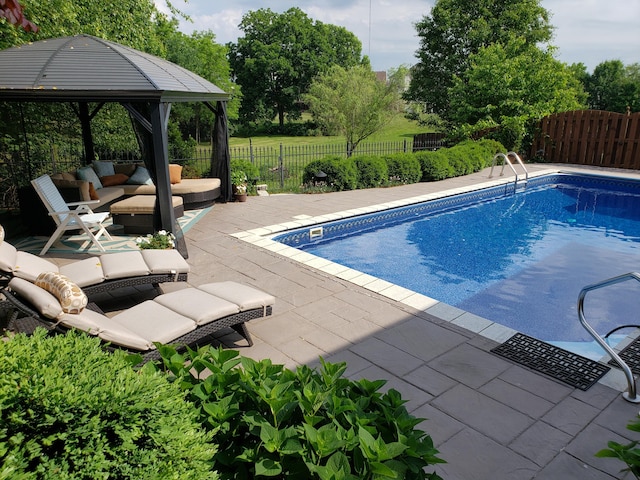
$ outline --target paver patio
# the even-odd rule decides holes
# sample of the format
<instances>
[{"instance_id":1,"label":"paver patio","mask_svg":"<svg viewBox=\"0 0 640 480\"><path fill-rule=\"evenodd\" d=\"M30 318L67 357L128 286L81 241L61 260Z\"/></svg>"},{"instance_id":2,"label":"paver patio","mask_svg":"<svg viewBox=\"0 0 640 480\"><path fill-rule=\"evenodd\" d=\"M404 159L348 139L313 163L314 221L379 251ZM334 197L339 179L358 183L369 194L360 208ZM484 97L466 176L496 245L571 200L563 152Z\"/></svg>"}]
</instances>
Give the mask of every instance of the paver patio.
<instances>
[{"instance_id":1,"label":"paver patio","mask_svg":"<svg viewBox=\"0 0 640 480\"><path fill-rule=\"evenodd\" d=\"M427 419L420 427L430 434L447 463L434 468L446 480L501 479L593 479L634 478L618 473L624 466L620 461L593 457L610 440L625 442L638 437L624 427L638 414L639 406L623 401L620 391L598 383L586 391L576 390L488 352L498 343L472 332L421 309L415 308L235 237L242 232L291 221L295 218L313 217L487 181L488 170L464 177L392 188L352 191L318 195L275 195L249 198L246 203L218 204L186 234L192 284L226 280L240 281L268 292L277 298L273 316L248 323L256 344L247 348L240 337L229 335L221 339L228 346L237 347L241 354L257 359L267 358L292 368L300 364L316 364L320 355L330 362L347 361L347 373L351 378L387 379L387 387L401 392L413 414ZM550 166L530 166L530 171Z\"/></svg>"}]
</instances>

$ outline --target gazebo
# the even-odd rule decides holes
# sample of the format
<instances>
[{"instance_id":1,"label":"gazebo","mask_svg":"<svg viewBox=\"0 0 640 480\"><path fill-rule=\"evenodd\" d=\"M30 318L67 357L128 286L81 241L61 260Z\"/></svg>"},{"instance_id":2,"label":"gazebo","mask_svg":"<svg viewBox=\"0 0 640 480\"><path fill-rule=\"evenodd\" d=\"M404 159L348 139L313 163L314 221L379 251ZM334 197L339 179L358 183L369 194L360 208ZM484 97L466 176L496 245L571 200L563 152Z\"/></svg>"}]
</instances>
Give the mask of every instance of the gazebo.
<instances>
[{"instance_id":1,"label":"gazebo","mask_svg":"<svg viewBox=\"0 0 640 480\"><path fill-rule=\"evenodd\" d=\"M154 228L177 232L179 250L186 257L186 247L172 209L169 170L167 125L172 102L202 102L215 113L214 144L211 173L221 180L222 202L232 199L230 175L226 103L231 96L215 85L199 76L166 60L110 41L87 35L77 35L69 37L54 38L14 47L0 51L0 101L33 102L68 102L74 105L81 126L86 162L90 162L95 157L90 121L107 101L120 103L135 121L136 131L141 139L143 158L155 184L157 197Z\"/></svg>"}]
</instances>

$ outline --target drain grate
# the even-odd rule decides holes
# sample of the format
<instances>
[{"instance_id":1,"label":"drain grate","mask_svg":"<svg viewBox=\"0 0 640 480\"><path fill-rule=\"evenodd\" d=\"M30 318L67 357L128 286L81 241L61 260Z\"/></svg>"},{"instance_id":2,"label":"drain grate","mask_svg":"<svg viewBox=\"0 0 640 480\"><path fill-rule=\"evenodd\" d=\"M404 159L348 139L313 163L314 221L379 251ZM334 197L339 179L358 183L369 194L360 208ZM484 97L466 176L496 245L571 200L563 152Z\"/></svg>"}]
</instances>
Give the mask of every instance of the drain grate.
<instances>
[{"instance_id":1,"label":"drain grate","mask_svg":"<svg viewBox=\"0 0 640 480\"><path fill-rule=\"evenodd\" d=\"M634 374L640 374L640 337L634 340L621 351L618 354L623 361L625 361ZM608 363L613 366L619 368L616 362L611 359Z\"/></svg>"},{"instance_id":2,"label":"drain grate","mask_svg":"<svg viewBox=\"0 0 640 480\"><path fill-rule=\"evenodd\" d=\"M569 385L582 390L587 390L594 384L606 373L610 370L608 366L520 333L516 334L502 344L492 349L491 352L561 381Z\"/></svg>"}]
</instances>

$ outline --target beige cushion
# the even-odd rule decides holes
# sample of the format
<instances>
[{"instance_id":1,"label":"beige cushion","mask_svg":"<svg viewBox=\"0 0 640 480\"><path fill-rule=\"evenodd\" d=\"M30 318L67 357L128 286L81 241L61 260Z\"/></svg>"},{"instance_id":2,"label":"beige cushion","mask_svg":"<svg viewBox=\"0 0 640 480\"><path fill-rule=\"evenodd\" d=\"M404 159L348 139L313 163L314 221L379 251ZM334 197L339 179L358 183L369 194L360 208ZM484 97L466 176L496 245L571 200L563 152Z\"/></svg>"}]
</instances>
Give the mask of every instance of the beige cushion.
<instances>
[{"instance_id":1,"label":"beige cushion","mask_svg":"<svg viewBox=\"0 0 640 480\"><path fill-rule=\"evenodd\" d=\"M193 288L187 288L158 296L153 300L161 304L172 310L193 320L199 325L203 325L232 314L239 313L239 309L237 305L200 290Z\"/></svg>"},{"instance_id":2,"label":"beige cushion","mask_svg":"<svg viewBox=\"0 0 640 480\"><path fill-rule=\"evenodd\" d=\"M101 283L105 280L100 257L92 257L68 263L59 267L58 271L69 278L80 287L84 287L88 285L95 285Z\"/></svg>"},{"instance_id":3,"label":"beige cushion","mask_svg":"<svg viewBox=\"0 0 640 480\"><path fill-rule=\"evenodd\" d=\"M0 227L0 244L4 241L5 235L5 231L3 226L1 224Z\"/></svg>"},{"instance_id":4,"label":"beige cushion","mask_svg":"<svg viewBox=\"0 0 640 480\"><path fill-rule=\"evenodd\" d=\"M34 309L44 316L51 319L55 319L63 313L62 307L56 297L45 290L26 280L19 278L13 278L9 283L9 288L17 293L31 304Z\"/></svg>"},{"instance_id":5,"label":"beige cushion","mask_svg":"<svg viewBox=\"0 0 640 480\"><path fill-rule=\"evenodd\" d=\"M111 214L153 214L156 202L156 197L152 195L136 195L124 199L115 203L110 206L110 210ZM172 204L174 208L183 205L183 201L181 197L172 197Z\"/></svg>"},{"instance_id":6,"label":"beige cushion","mask_svg":"<svg viewBox=\"0 0 640 480\"><path fill-rule=\"evenodd\" d=\"M97 336L104 340L117 345L137 350L144 351L155 348L153 343L133 332L120 323L101 314L87 309L79 314L61 314L58 320L61 324L69 328L75 328Z\"/></svg>"},{"instance_id":7,"label":"beige cushion","mask_svg":"<svg viewBox=\"0 0 640 480\"><path fill-rule=\"evenodd\" d=\"M17 251L14 246L6 242L2 242L0 245L0 270L9 273L13 273L15 268L17 255Z\"/></svg>"},{"instance_id":8,"label":"beige cushion","mask_svg":"<svg viewBox=\"0 0 640 480\"><path fill-rule=\"evenodd\" d=\"M34 283L38 275L44 272L59 272L59 269L56 264L46 259L30 253L22 251L17 251L16 254L15 264L13 272L14 276L22 278Z\"/></svg>"},{"instance_id":9,"label":"beige cushion","mask_svg":"<svg viewBox=\"0 0 640 480\"><path fill-rule=\"evenodd\" d=\"M193 321L151 300L147 300L128 309L111 318L116 322L124 326L129 330L151 342L169 343L179 337L195 329L197 324Z\"/></svg>"},{"instance_id":10,"label":"beige cushion","mask_svg":"<svg viewBox=\"0 0 640 480\"><path fill-rule=\"evenodd\" d=\"M173 249L168 250L146 249L140 252L151 274L159 274L175 272L178 273L189 273L190 267L187 262L177 250Z\"/></svg>"},{"instance_id":11,"label":"beige cushion","mask_svg":"<svg viewBox=\"0 0 640 480\"><path fill-rule=\"evenodd\" d=\"M123 252L116 254L104 254L99 256L102 266L104 276L106 280L137 276L148 275L149 271L140 251L133 251L129 252Z\"/></svg>"},{"instance_id":12,"label":"beige cushion","mask_svg":"<svg viewBox=\"0 0 640 480\"><path fill-rule=\"evenodd\" d=\"M202 285L197 288L233 303L239 306L240 310L243 311L272 305L276 302L274 297L262 291L246 285L230 281L223 282L211 283Z\"/></svg>"},{"instance_id":13,"label":"beige cushion","mask_svg":"<svg viewBox=\"0 0 640 480\"><path fill-rule=\"evenodd\" d=\"M57 298L64 313L80 313L87 306L88 300L86 295L79 286L74 283L67 277L57 272L43 272L36 278L35 285L42 288L52 294Z\"/></svg>"},{"instance_id":14,"label":"beige cushion","mask_svg":"<svg viewBox=\"0 0 640 480\"><path fill-rule=\"evenodd\" d=\"M73 188L78 189L79 193L79 197L80 201L87 201L91 200L90 191L90 182L82 180L78 180L74 179L70 180L65 178L54 178L52 175L52 179L55 186L60 189L66 189ZM58 174L56 175L64 176L64 174Z\"/></svg>"}]
</instances>

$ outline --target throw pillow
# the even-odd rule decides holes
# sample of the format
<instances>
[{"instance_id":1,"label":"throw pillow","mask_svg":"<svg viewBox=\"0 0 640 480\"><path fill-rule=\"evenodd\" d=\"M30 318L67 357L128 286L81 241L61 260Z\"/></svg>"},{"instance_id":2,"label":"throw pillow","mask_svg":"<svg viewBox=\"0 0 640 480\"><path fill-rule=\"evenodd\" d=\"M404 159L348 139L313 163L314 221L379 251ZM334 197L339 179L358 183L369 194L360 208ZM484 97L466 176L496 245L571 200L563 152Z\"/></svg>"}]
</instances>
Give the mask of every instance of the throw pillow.
<instances>
[{"instance_id":1,"label":"throw pillow","mask_svg":"<svg viewBox=\"0 0 640 480\"><path fill-rule=\"evenodd\" d=\"M111 175L115 174L115 171L113 162L107 161L93 161L92 166L98 177L102 177Z\"/></svg>"},{"instance_id":2,"label":"throw pillow","mask_svg":"<svg viewBox=\"0 0 640 480\"><path fill-rule=\"evenodd\" d=\"M125 184L130 177L124 174L116 173L116 174L105 176L100 177L101 182L104 188L105 187L120 185Z\"/></svg>"},{"instance_id":3,"label":"throw pillow","mask_svg":"<svg viewBox=\"0 0 640 480\"><path fill-rule=\"evenodd\" d=\"M169 168L170 182L172 184L176 184L181 182L181 178L182 166L177 164L169 164Z\"/></svg>"},{"instance_id":4,"label":"throw pillow","mask_svg":"<svg viewBox=\"0 0 640 480\"><path fill-rule=\"evenodd\" d=\"M89 198L91 200L98 200L100 199L94 186L92 182L88 182Z\"/></svg>"},{"instance_id":5,"label":"throw pillow","mask_svg":"<svg viewBox=\"0 0 640 480\"><path fill-rule=\"evenodd\" d=\"M88 300L86 295L79 286L74 283L67 277L56 272L42 272L36 279L35 284L47 291L56 297L60 303L63 312L73 314L79 314L87 306Z\"/></svg>"},{"instance_id":6,"label":"throw pillow","mask_svg":"<svg viewBox=\"0 0 640 480\"><path fill-rule=\"evenodd\" d=\"M91 183L83 180L75 180L57 179L52 176L52 180L55 186L59 189L78 189L78 196L74 195L70 197L70 200L77 201L86 201L91 200L90 191Z\"/></svg>"},{"instance_id":7,"label":"throw pillow","mask_svg":"<svg viewBox=\"0 0 640 480\"><path fill-rule=\"evenodd\" d=\"M133 175L129 177L125 184L146 185L153 185L152 180L148 171L145 167L138 166L135 171Z\"/></svg>"},{"instance_id":8,"label":"throw pillow","mask_svg":"<svg viewBox=\"0 0 640 480\"><path fill-rule=\"evenodd\" d=\"M87 181L93 183L95 189L99 189L103 187L98 176L95 171L90 165L86 167L82 167L77 170L77 175L78 179Z\"/></svg>"},{"instance_id":9,"label":"throw pillow","mask_svg":"<svg viewBox=\"0 0 640 480\"><path fill-rule=\"evenodd\" d=\"M120 164L114 164L115 173L119 173L127 175L129 178L134 173L137 166L136 164L130 163L124 163Z\"/></svg>"}]
</instances>

